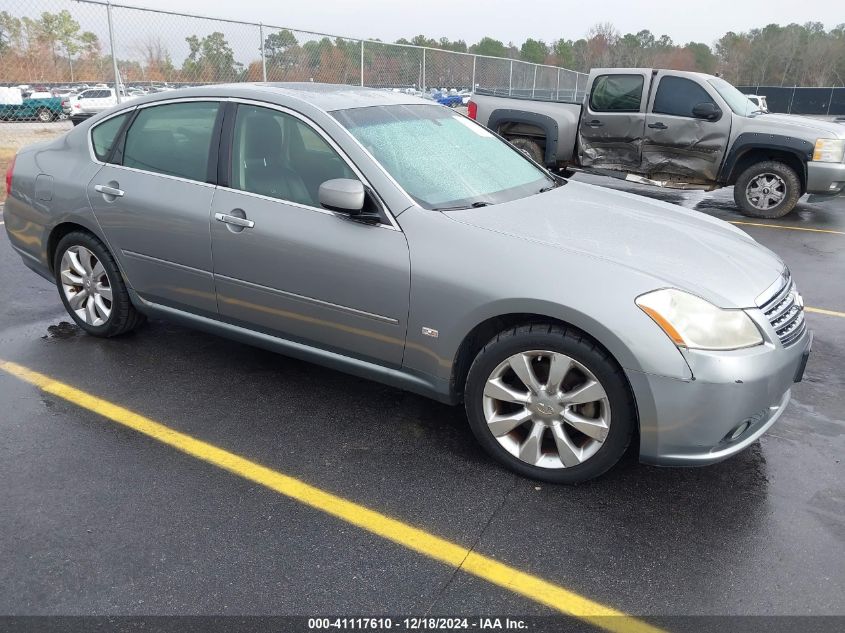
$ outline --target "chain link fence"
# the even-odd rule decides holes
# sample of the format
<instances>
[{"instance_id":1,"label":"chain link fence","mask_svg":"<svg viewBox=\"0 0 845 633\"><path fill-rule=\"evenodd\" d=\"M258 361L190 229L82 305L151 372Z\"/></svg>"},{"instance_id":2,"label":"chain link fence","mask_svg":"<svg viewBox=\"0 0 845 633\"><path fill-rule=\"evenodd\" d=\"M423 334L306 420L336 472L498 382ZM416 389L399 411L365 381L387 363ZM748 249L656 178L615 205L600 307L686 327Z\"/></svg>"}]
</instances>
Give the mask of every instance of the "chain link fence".
<instances>
[{"instance_id":1,"label":"chain link fence","mask_svg":"<svg viewBox=\"0 0 845 633\"><path fill-rule=\"evenodd\" d=\"M466 95L476 89L547 99L574 100L582 98L583 75L570 70L507 59L317 33L238 20L214 18L92 0L21 0L0 13L0 120L49 122L69 117L97 89L99 99L123 100L145 93L208 83L252 81L295 81L339 83L416 92L439 99L446 93Z\"/></svg>"}]
</instances>

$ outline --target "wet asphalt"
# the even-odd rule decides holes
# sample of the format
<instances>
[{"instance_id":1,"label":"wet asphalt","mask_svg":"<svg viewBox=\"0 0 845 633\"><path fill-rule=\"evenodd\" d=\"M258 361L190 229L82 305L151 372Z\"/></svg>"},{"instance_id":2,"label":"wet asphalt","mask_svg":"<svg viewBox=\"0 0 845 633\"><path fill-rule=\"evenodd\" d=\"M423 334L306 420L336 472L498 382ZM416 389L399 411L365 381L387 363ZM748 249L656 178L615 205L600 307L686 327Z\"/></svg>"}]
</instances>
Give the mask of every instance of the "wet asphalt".
<instances>
[{"instance_id":1,"label":"wet asphalt","mask_svg":"<svg viewBox=\"0 0 845 633\"><path fill-rule=\"evenodd\" d=\"M101 340L81 334L63 311L55 287L26 269L0 234L0 355L141 413L171 427L452 540L624 612L647 617L680 614L753 615L844 615L845 578L845 318L808 313L816 338L804 381L794 387L792 403L777 425L749 450L721 464L700 469L662 469L638 464L633 454L600 480L574 487L558 487L525 480L497 467L476 446L461 409L161 321L120 339ZM148 439L0 372L0 614L265 614L542 615L552 613L536 602L445 566ZM808 306L845 312L845 198L816 205L802 203L796 213L772 224L843 232L821 233L748 226L741 227L786 260ZM733 208L730 192L670 192L580 175L582 180L654 196L727 220L746 221Z\"/></svg>"}]
</instances>

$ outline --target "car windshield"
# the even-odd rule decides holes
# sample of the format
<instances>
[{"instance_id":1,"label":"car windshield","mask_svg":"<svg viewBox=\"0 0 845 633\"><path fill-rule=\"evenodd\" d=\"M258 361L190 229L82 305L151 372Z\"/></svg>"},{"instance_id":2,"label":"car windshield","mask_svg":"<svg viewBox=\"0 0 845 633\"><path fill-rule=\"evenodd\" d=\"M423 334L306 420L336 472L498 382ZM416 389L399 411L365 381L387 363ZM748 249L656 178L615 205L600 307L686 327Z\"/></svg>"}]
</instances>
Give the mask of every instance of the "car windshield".
<instances>
[{"instance_id":1,"label":"car windshield","mask_svg":"<svg viewBox=\"0 0 845 633\"><path fill-rule=\"evenodd\" d=\"M333 112L334 116L375 158L419 205L429 209L458 208L500 203L535 194L557 184L550 175L480 125L442 106L421 104L364 107Z\"/></svg>"},{"instance_id":2,"label":"car windshield","mask_svg":"<svg viewBox=\"0 0 845 633\"><path fill-rule=\"evenodd\" d=\"M733 112L738 115L747 117L753 114L761 112L760 108L744 94L728 82L720 78L710 78L708 81L725 101Z\"/></svg>"}]
</instances>

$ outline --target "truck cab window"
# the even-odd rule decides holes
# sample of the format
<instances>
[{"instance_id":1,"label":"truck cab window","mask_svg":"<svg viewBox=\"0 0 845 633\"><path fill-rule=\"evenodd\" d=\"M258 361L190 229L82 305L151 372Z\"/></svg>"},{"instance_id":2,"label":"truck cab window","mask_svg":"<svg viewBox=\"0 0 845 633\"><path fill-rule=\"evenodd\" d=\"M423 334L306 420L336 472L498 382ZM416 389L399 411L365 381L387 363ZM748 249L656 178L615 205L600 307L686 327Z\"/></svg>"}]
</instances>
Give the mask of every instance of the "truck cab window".
<instances>
[{"instance_id":1,"label":"truck cab window","mask_svg":"<svg viewBox=\"0 0 845 633\"><path fill-rule=\"evenodd\" d=\"M671 76L664 76L660 80L652 109L653 113L693 118L692 110L697 105L703 103L714 103L713 99L700 85L686 78Z\"/></svg>"}]
</instances>

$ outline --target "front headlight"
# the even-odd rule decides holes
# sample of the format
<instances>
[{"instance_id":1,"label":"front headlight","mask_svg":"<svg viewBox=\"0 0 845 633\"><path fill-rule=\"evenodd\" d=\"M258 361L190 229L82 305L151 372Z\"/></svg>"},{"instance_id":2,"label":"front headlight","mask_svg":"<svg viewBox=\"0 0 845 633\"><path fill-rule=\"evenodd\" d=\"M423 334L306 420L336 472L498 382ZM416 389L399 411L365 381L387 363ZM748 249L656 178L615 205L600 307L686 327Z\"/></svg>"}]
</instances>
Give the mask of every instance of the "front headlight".
<instances>
[{"instance_id":1,"label":"front headlight","mask_svg":"<svg viewBox=\"0 0 845 633\"><path fill-rule=\"evenodd\" d=\"M817 139L813 155L813 161L826 162L842 162L845 157L845 140L839 139Z\"/></svg>"},{"instance_id":2,"label":"front headlight","mask_svg":"<svg viewBox=\"0 0 845 633\"><path fill-rule=\"evenodd\" d=\"M710 350L731 350L749 347L761 344L763 340L759 330L751 319L742 309L722 309L694 295L675 289L663 289L644 294L636 299L636 304L657 323L676 345L693 349Z\"/></svg>"}]
</instances>

